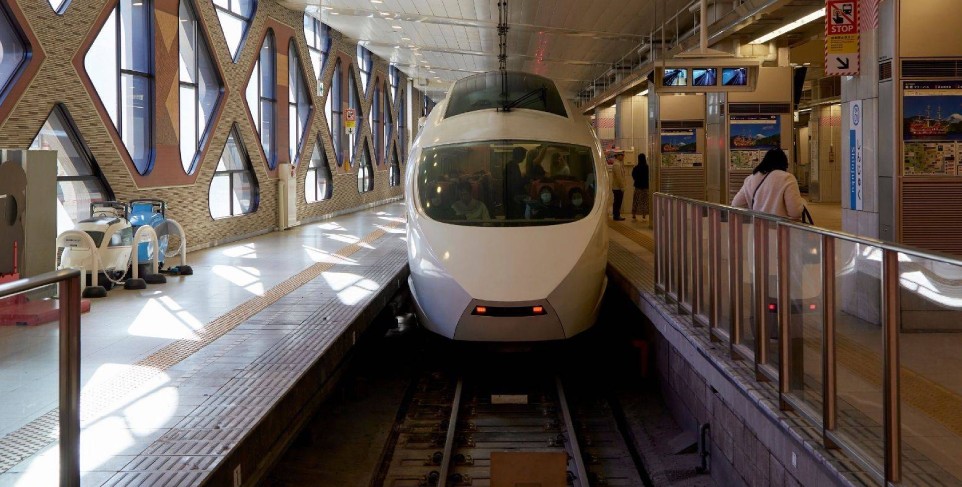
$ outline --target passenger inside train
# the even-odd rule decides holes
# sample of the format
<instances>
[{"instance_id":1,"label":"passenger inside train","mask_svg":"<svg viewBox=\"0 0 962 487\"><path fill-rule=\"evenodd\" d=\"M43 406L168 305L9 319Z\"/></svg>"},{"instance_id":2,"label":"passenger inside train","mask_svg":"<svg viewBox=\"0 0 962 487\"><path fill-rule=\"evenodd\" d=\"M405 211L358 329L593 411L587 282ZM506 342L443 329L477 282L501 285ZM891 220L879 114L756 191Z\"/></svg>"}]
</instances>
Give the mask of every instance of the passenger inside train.
<instances>
[{"instance_id":1,"label":"passenger inside train","mask_svg":"<svg viewBox=\"0 0 962 487\"><path fill-rule=\"evenodd\" d=\"M591 151L588 147L533 141L489 141L458 144L427 148L423 151L421 173L418 178L419 203L430 218L447 223L466 225L511 226L554 224L577 220L589 214L595 202L589 187L594 179Z\"/></svg>"}]
</instances>

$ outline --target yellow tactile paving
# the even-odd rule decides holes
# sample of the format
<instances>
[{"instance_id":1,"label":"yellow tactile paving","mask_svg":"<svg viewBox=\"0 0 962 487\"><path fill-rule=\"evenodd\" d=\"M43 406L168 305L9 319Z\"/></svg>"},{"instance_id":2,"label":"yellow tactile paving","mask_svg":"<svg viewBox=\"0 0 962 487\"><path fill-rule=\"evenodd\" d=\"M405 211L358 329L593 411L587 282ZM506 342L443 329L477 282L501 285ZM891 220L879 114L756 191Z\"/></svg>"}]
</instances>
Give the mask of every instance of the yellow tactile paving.
<instances>
[{"instance_id":1,"label":"yellow tactile paving","mask_svg":"<svg viewBox=\"0 0 962 487\"><path fill-rule=\"evenodd\" d=\"M188 340L184 339L173 342L134 364L125 371L109 381L87 388L81 395L81 422L89 421L112 409L120 400L159 375L165 370L187 358L293 291L316 278L336 265L331 263L316 263L266 291L263 295L252 298L206 324L203 328L196 331L196 338ZM20 428L0 438L0 473L6 472L24 459L57 440L59 409L54 409ZM342 247L334 254L345 258L362 249L364 244L369 244L383 237L390 229L402 226L403 222L392 222L367 234L357 242Z\"/></svg>"},{"instance_id":2,"label":"yellow tactile paving","mask_svg":"<svg viewBox=\"0 0 962 487\"><path fill-rule=\"evenodd\" d=\"M654 254L654 241L652 236L642 232L632 227L632 225L621 222L609 221L609 227L613 229L641 246Z\"/></svg>"}]
</instances>

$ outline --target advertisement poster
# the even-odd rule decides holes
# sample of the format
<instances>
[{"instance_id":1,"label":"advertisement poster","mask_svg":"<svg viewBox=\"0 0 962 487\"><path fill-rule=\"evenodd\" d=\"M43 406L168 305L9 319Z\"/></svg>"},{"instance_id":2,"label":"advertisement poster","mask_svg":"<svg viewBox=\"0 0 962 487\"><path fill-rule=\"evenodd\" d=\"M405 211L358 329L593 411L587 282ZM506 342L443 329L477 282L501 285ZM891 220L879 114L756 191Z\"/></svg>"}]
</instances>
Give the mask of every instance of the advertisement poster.
<instances>
[{"instance_id":1,"label":"advertisement poster","mask_svg":"<svg viewBox=\"0 0 962 487\"><path fill-rule=\"evenodd\" d=\"M703 166L703 155L700 153L662 153L662 167L677 168L690 168Z\"/></svg>"},{"instance_id":2,"label":"advertisement poster","mask_svg":"<svg viewBox=\"0 0 962 487\"><path fill-rule=\"evenodd\" d=\"M758 150L765 151L781 147L780 115L730 115L730 150Z\"/></svg>"},{"instance_id":3,"label":"advertisement poster","mask_svg":"<svg viewBox=\"0 0 962 487\"><path fill-rule=\"evenodd\" d=\"M661 134L661 151L663 154L672 153L693 153L697 152L696 133L694 129L690 129L680 130L664 130Z\"/></svg>"},{"instance_id":4,"label":"advertisement poster","mask_svg":"<svg viewBox=\"0 0 962 487\"><path fill-rule=\"evenodd\" d=\"M917 81L903 83L903 171L905 175L959 175L958 169L959 141L962 141L962 81Z\"/></svg>"},{"instance_id":5,"label":"advertisement poster","mask_svg":"<svg viewBox=\"0 0 962 487\"><path fill-rule=\"evenodd\" d=\"M730 170L746 170L751 171L759 164L767 151L753 150L734 150L730 152Z\"/></svg>"}]
</instances>

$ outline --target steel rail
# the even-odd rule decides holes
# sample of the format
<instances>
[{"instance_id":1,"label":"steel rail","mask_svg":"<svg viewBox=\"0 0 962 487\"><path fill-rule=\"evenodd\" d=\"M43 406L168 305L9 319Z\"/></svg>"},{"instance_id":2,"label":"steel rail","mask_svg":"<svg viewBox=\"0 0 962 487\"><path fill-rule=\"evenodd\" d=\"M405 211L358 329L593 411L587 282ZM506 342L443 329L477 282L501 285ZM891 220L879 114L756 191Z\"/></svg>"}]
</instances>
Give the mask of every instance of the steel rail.
<instances>
[{"instance_id":1,"label":"steel rail","mask_svg":"<svg viewBox=\"0 0 962 487\"><path fill-rule=\"evenodd\" d=\"M438 486L446 486L449 474L453 451L458 418L463 388L463 378L459 378L457 384L450 414L440 469L440 473L438 481Z\"/></svg>"},{"instance_id":2,"label":"steel rail","mask_svg":"<svg viewBox=\"0 0 962 487\"><path fill-rule=\"evenodd\" d=\"M576 432L562 382L560 376L555 376L559 400L567 433L570 450L575 466L578 482L581 487L589 487L587 472L582 455Z\"/></svg>"}]
</instances>

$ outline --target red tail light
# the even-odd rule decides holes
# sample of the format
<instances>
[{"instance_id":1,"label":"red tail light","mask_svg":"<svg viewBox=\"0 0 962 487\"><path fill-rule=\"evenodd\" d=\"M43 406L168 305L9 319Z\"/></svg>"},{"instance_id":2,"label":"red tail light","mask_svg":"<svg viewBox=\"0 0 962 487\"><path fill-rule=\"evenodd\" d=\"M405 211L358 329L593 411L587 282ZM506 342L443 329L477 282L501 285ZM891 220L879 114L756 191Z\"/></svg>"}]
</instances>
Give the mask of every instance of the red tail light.
<instances>
[{"instance_id":1,"label":"red tail light","mask_svg":"<svg viewBox=\"0 0 962 487\"><path fill-rule=\"evenodd\" d=\"M540 315L545 313L543 306L533 306L532 309L533 314Z\"/></svg>"},{"instance_id":2,"label":"red tail light","mask_svg":"<svg viewBox=\"0 0 962 487\"><path fill-rule=\"evenodd\" d=\"M482 315L487 313L487 308L484 306L476 306L475 310L475 314L477 314Z\"/></svg>"}]
</instances>

